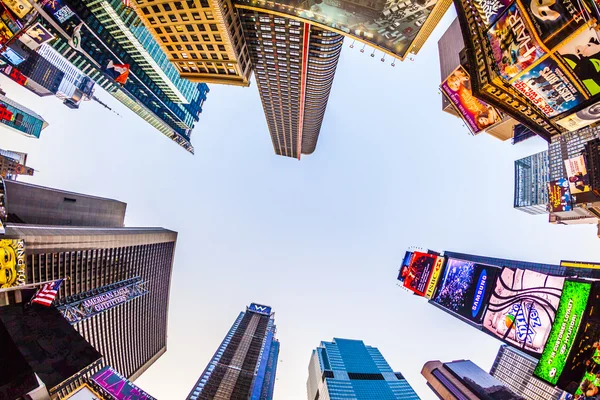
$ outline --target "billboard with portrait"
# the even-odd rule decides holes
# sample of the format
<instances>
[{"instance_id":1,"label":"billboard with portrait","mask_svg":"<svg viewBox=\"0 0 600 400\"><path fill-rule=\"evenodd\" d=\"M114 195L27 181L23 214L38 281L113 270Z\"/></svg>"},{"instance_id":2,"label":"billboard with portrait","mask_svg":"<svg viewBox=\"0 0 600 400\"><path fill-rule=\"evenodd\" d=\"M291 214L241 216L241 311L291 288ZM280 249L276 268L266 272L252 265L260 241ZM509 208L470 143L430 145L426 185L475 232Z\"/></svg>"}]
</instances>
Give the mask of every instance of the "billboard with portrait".
<instances>
[{"instance_id":1,"label":"billboard with portrait","mask_svg":"<svg viewBox=\"0 0 600 400\"><path fill-rule=\"evenodd\" d=\"M410 290L414 293L421 296L425 296L435 264L437 260L438 256L431 254L418 252L414 252L407 274L404 279L404 287Z\"/></svg>"},{"instance_id":2,"label":"billboard with portrait","mask_svg":"<svg viewBox=\"0 0 600 400\"><path fill-rule=\"evenodd\" d=\"M512 79L531 66L546 54L530 31L515 1L507 10L489 29L487 33L500 76L508 80Z\"/></svg>"},{"instance_id":3,"label":"billboard with portrait","mask_svg":"<svg viewBox=\"0 0 600 400\"><path fill-rule=\"evenodd\" d=\"M581 27L586 24L587 19L581 8L584 2L578 2L571 0L520 0L524 8L530 16L530 19L539 37L546 46L551 49L558 45Z\"/></svg>"},{"instance_id":4,"label":"billboard with portrait","mask_svg":"<svg viewBox=\"0 0 600 400\"><path fill-rule=\"evenodd\" d=\"M473 134L477 134L502 120L500 113L493 107L475 97L472 93L470 76L461 65L440 85L442 91L458 112Z\"/></svg>"},{"instance_id":5,"label":"billboard with portrait","mask_svg":"<svg viewBox=\"0 0 600 400\"><path fill-rule=\"evenodd\" d=\"M591 189L584 156L578 156L564 161L568 179L569 183L569 187L571 194L575 194L580 193L587 192L591 191Z\"/></svg>"},{"instance_id":6,"label":"billboard with portrait","mask_svg":"<svg viewBox=\"0 0 600 400\"><path fill-rule=\"evenodd\" d=\"M490 298L483 322L483 329L506 343L538 357L542 352L553 324L560 299L564 281L564 277L548 275L531 270L513 269L505 267L497 279L494 290Z\"/></svg>"},{"instance_id":7,"label":"billboard with portrait","mask_svg":"<svg viewBox=\"0 0 600 400\"><path fill-rule=\"evenodd\" d=\"M569 181L565 178L560 178L560 179L547 182L548 193L549 197L549 212L555 212L572 211L572 201L569 189Z\"/></svg>"},{"instance_id":8,"label":"billboard with portrait","mask_svg":"<svg viewBox=\"0 0 600 400\"><path fill-rule=\"evenodd\" d=\"M597 32L592 28L586 28L570 40L565 42L562 46L558 48L558 53L563 60L590 95L593 96L600 93L600 69L595 67L600 64L600 43Z\"/></svg>"},{"instance_id":9,"label":"billboard with portrait","mask_svg":"<svg viewBox=\"0 0 600 400\"><path fill-rule=\"evenodd\" d=\"M405 279L408 274L410 266L413 256L413 252L407 250L403 259L402 264L399 271L398 278L397 278L400 282L404 282Z\"/></svg>"},{"instance_id":10,"label":"billboard with portrait","mask_svg":"<svg viewBox=\"0 0 600 400\"><path fill-rule=\"evenodd\" d=\"M481 323L486 310L489 298L494 289L494 285L499 271L498 267L490 266L452 258L447 260L443 276L440 283L439 288L433 301L444 308L460 315L477 324Z\"/></svg>"},{"instance_id":11,"label":"billboard with portrait","mask_svg":"<svg viewBox=\"0 0 600 400\"><path fill-rule=\"evenodd\" d=\"M270 13L280 13L285 17L326 26L346 35L361 40L372 46L391 53L401 58L405 57L411 48L414 40L424 25L434 24L438 21L429 21L430 16L435 19L437 14L430 14L439 0L411 0L390 2L385 0L373 0L366 2L351 0L279 0L275 1L259 0L241 0L236 3L236 7L247 8L258 11L265 10ZM446 9L451 3L444 1ZM281 23L285 23L285 19L281 18ZM274 23L278 23L277 17Z\"/></svg>"},{"instance_id":12,"label":"billboard with portrait","mask_svg":"<svg viewBox=\"0 0 600 400\"><path fill-rule=\"evenodd\" d=\"M144 400L157 400L135 385L116 371L111 366L106 366L91 377L92 381L110 395L112 399L119 400L131 400L135 399Z\"/></svg>"},{"instance_id":13,"label":"billboard with portrait","mask_svg":"<svg viewBox=\"0 0 600 400\"><path fill-rule=\"evenodd\" d=\"M569 80L556 62L552 58L548 57L524 73L511 84L531 101L545 114L550 117L563 113L582 103L586 99Z\"/></svg>"},{"instance_id":14,"label":"billboard with portrait","mask_svg":"<svg viewBox=\"0 0 600 400\"><path fill-rule=\"evenodd\" d=\"M567 280L564 283L562 295L559 304L554 323L550 332L548 340L541 355L540 359L534 371L535 376L555 386L563 370L577 334L585 312L591 288L591 283Z\"/></svg>"},{"instance_id":15,"label":"billboard with portrait","mask_svg":"<svg viewBox=\"0 0 600 400\"><path fill-rule=\"evenodd\" d=\"M0 288L6 288L24 285L26 282L26 276L25 245L24 240L18 239L0 239Z\"/></svg>"}]
</instances>

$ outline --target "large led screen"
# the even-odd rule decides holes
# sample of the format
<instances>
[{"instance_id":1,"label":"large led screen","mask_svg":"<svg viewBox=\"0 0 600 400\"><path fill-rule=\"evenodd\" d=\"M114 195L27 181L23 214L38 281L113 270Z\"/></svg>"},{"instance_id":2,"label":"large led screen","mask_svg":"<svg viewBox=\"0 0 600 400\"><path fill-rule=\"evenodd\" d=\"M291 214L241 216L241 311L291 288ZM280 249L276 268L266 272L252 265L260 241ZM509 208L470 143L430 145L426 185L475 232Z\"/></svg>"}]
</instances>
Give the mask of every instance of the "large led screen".
<instances>
[{"instance_id":1,"label":"large led screen","mask_svg":"<svg viewBox=\"0 0 600 400\"><path fill-rule=\"evenodd\" d=\"M427 21L438 0L407 0L403 1L371 0L280 0L276 1L254 0L240 0L236 4L254 9L263 9L285 14L295 19L301 19L309 23L314 22L337 30L366 42L370 45L391 53L401 58L405 57L423 25L427 23L435 24L437 21ZM445 2L449 8L450 3L445 0L439 0ZM442 14L435 14L438 18Z\"/></svg>"},{"instance_id":2,"label":"large led screen","mask_svg":"<svg viewBox=\"0 0 600 400\"><path fill-rule=\"evenodd\" d=\"M408 271L404 279L404 287L421 296L425 296L430 280L432 274L438 257L431 254L418 252L414 252L412 258Z\"/></svg>"},{"instance_id":3,"label":"large led screen","mask_svg":"<svg viewBox=\"0 0 600 400\"><path fill-rule=\"evenodd\" d=\"M568 42L565 41L562 46L558 48L558 52L573 73L589 93L592 97L600 92L600 69L595 67L600 63L600 41L595 30L591 28L589 28L582 31Z\"/></svg>"},{"instance_id":4,"label":"large led screen","mask_svg":"<svg viewBox=\"0 0 600 400\"><path fill-rule=\"evenodd\" d=\"M578 157L571 158L564 161L569 183L570 192L573 194L581 193L591 191L590 183L584 156L576 156Z\"/></svg>"},{"instance_id":5,"label":"large led screen","mask_svg":"<svg viewBox=\"0 0 600 400\"><path fill-rule=\"evenodd\" d=\"M409 251L408 250L405 254L401 267L399 271L398 278L397 278L400 282L404 282L405 279L409 272L410 265L412 261L413 256L413 252Z\"/></svg>"},{"instance_id":6,"label":"large led screen","mask_svg":"<svg viewBox=\"0 0 600 400\"><path fill-rule=\"evenodd\" d=\"M542 352L553 324L560 299L564 282L564 277L552 276L529 270L518 269L516 270L505 267L497 279L495 288L490 298L483 322L483 328L491 334L511 345L538 357Z\"/></svg>"},{"instance_id":7,"label":"large led screen","mask_svg":"<svg viewBox=\"0 0 600 400\"><path fill-rule=\"evenodd\" d=\"M439 305L476 323L481 323L485 312L488 300L493 290L499 268L457 259L449 258L446 263L445 271L436 295L433 301Z\"/></svg>"},{"instance_id":8,"label":"large led screen","mask_svg":"<svg viewBox=\"0 0 600 400\"><path fill-rule=\"evenodd\" d=\"M562 294L554 323L539 362L533 374L555 386L565 366L566 361L574 342L586 308L591 287L591 283L587 282L568 281L565 281Z\"/></svg>"}]
</instances>

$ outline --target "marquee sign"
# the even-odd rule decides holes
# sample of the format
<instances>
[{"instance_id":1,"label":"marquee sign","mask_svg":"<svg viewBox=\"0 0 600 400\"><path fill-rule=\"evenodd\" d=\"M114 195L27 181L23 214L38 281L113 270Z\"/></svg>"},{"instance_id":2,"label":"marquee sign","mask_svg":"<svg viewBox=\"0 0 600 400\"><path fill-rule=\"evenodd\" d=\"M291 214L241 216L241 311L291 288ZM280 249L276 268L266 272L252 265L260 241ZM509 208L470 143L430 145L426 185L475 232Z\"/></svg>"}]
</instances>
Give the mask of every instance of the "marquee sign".
<instances>
[{"instance_id":1,"label":"marquee sign","mask_svg":"<svg viewBox=\"0 0 600 400\"><path fill-rule=\"evenodd\" d=\"M83 298L57 307L63 315L72 325L91 317L97 314L125 303L135 298L148 293L145 283L140 277L135 277L103 288L88 292L83 294Z\"/></svg>"}]
</instances>

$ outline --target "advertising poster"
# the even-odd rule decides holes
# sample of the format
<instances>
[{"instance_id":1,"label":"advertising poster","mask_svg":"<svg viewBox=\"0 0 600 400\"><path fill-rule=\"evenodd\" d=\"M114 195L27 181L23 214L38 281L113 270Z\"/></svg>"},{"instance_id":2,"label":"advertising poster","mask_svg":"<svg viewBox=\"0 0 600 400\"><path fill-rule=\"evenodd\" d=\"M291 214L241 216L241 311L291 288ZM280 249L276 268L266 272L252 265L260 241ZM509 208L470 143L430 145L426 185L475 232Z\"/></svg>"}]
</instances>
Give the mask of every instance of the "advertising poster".
<instances>
[{"instance_id":1,"label":"advertising poster","mask_svg":"<svg viewBox=\"0 0 600 400\"><path fill-rule=\"evenodd\" d=\"M572 211L572 200L570 195L569 186L569 181L565 178L561 178L558 180L550 181L547 183L549 199L549 212L555 212Z\"/></svg>"},{"instance_id":2,"label":"advertising poster","mask_svg":"<svg viewBox=\"0 0 600 400\"><path fill-rule=\"evenodd\" d=\"M42 25L38 22L28 29L24 34L19 37L19 40L25 44L30 48L34 50L38 48L41 44L48 42L55 37Z\"/></svg>"},{"instance_id":3,"label":"advertising poster","mask_svg":"<svg viewBox=\"0 0 600 400\"><path fill-rule=\"evenodd\" d=\"M13 33L3 20L0 20L0 44L4 44L6 43L14 36Z\"/></svg>"},{"instance_id":4,"label":"advertising poster","mask_svg":"<svg viewBox=\"0 0 600 400\"><path fill-rule=\"evenodd\" d=\"M585 101L585 97L580 93L552 58L548 57L526 72L511 84L531 101L545 114L550 117L560 114L569 110Z\"/></svg>"},{"instance_id":5,"label":"advertising poster","mask_svg":"<svg viewBox=\"0 0 600 400\"><path fill-rule=\"evenodd\" d=\"M558 48L558 52L564 61L584 87L588 90L589 94L593 96L600 93L600 70L596 66L600 64L600 43L597 32L592 28L584 30L562 46Z\"/></svg>"},{"instance_id":6,"label":"advertising poster","mask_svg":"<svg viewBox=\"0 0 600 400\"><path fill-rule=\"evenodd\" d=\"M438 0L413 0L399 1L371 0L367 2L362 2L347 0L278 0L274 1L260 0L240 0L235 5L239 7L249 6L253 9L263 9L269 12L276 12L288 15L293 19L302 19L309 23L313 22L324 25L342 32L347 36L367 42L369 46L391 52L401 58L407 54L414 40L427 21Z\"/></svg>"},{"instance_id":7,"label":"advertising poster","mask_svg":"<svg viewBox=\"0 0 600 400\"><path fill-rule=\"evenodd\" d=\"M91 377L91 380L99 386L115 400L157 400L148 394L125 378L111 367L107 366Z\"/></svg>"},{"instance_id":8,"label":"advertising poster","mask_svg":"<svg viewBox=\"0 0 600 400\"><path fill-rule=\"evenodd\" d=\"M26 272L25 249L24 240L18 239L0 239L0 288L5 288L24 285L26 282Z\"/></svg>"},{"instance_id":9,"label":"advertising poster","mask_svg":"<svg viewBox=\"0 0 600 400\"><path fill-rule=\"evenodd\" d=\"M524 8L529 15L535 29L542 42L550 49L558 45L585 24L587 19L585 15L581 10L583 3L570 0L521 0Z\"/></svg>"},{"instance_id":10,"label":"advertising poster","mask_svg":"<svg viewBox=\"0 0 600 400\"><path fill-rule=\"evenodd\" d=\"M436 295L433 301L439 305L468 319L476 323L481 324L489 298L494 289L494 285L499 269L499 268L457 259L449 258L447 261L445 271Z\"/></svg>"},{"instance_id":11,"label":"advertising poster","mask_svg":"<svg viewBox=\"0 0 600 400\"><path fill-rule=\"evenodd\" d=\"M584 314L586 309L591 288L591 283L587 282L579 282L566 280L564 284L563 290L556 316L549 337L539 361L534 371L535 376L555 386L563 370L579 329Z\"/></svg>"},{"instance_id":12,"label":"advertising poster","mask_svg":"<svg viewBox=\"0 0 600 400\"><path fill-rule=\"evenodd\" d=\"M432 298L438 285L439 278L444 265L445 257L437 257L428 287L424 298L430 299Z\"/></svg>"},{"instance_id":13,"label":"advertising poster","mask_svg":"<svg viewBox=\"0 0 600 400\"><path fill-rule=\"evenodd\" d=\"M600 102L599 102L585 108L556 121L557 124L571 132L580 129L600 120Z\"/></svg>"},{"instance_id":14,"label":"advertising poster","mask_svg":"<svg viewBox=\"0 0 600 400\"><path fill-rule=\"evenodd\" d=\"M409 272L410 265L412 261L413 256L413 252L407 251L405 254L401 267L399 271L399 274L397 279L401 282L405 282L404 281Z\"/></svg>"},{"instance_id":15,"label":"advertising poster","mask_svg":"<svg viewBox=\"0 0 600 400\"><path fill-rule=\"evenodd\" d=\"M33 8L31 4L26 0L3 0L3 3L20 19L25 17Z\"/></svg>"},{"instance_id":16,"label":"advertising poster","mask_svg":"<svg viewBox=\"0 0 600 400\"><path fill-rule=\"evenodd\" d=\"M515 2L513 3L488 31L488 36L500 75L507 80L513 78L528 68L536 61L545 55L545 53L529 30L522 15Z\"/></svg>"},{"instance_id":17,"label":"advertising poster","mask_svg":"<svg viewBox=\"0 0 600 400\"><path fill-rule=\"evenodd\" d=\"M445 95L459 113L473 134L477 134L488 127L500 122L502 118L498 110L475 97L472 93L470 76L461 65L441 84L441 89Z\"/></svg>"},{"instance_id":18,"label":"advertising poster","mask_svg":"<svg viewBox=\"0 0 600 400\"><path fill-rule=\"evenodd\" d=\"M561 295L564 281L564 277L552 276L530 270L514 269L504 267L496 282L495 288L490 298L482 328L508 344L521 349L537 357L542 353L554 321Z\"/></svg>"},{"instance_id":19,"label":"advertising poster","mask_svg":"<svg viewBox=\"0 0 600 400\"><path fill-rule=\"evenodd\" d=\"M65 22L71 18L75 15L73 11L64 3L64 0L44 0L42 3L43 9L47 12L55 19L61 24Z\"/></svg>"},{"instance_id":20,"label":"advertising poster","mask_svg":"<svg viewBox=\"0 0 600 400\"><path fill-rule=\"evenodd\" d=\"M404 279L404 287L421 296L425 296L436 261L438 257L431 254L418 252L414 252L407 274Z\"/></svg>"},{"instance_id":21,"label":"advertising poster","mask_svg":"<svg viewBox=\"0 0 600 400\"><path fill-rule=\"evenodd\" d=\"M585 162L584 156L579 156L574 158L568 159L564 161L569 183L569 186L571 194L586 192L590 191L591 189L589 182L589 178L586 167Z\"/></svg>"},{"instance_id":22,"label":"advertising poster","mask_svg":"<svg viewBox=\"0 0 600 400\"><path fill-rule=\"evenodd\" d=\"M487 28L494 23L498 18L510 4L512 2L508 0L475 0L473 3L478 11L481 18L484 22Z\"/></svg>"}]
</instances>

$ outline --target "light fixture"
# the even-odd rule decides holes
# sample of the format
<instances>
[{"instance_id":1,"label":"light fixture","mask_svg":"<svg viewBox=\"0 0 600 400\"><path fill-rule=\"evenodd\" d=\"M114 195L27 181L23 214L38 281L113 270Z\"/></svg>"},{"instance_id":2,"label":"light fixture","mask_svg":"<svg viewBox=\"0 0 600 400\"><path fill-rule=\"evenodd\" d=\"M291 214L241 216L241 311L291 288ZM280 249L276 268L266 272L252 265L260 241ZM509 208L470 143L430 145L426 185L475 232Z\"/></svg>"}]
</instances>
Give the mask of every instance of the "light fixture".
<instances>
[{"instance_id":1,"label":"light fixture","mask_svg":"<svg viewBox=\"0 0 600 400\"><path fill-rule=\"evenodd\" d=\"M360 51L362 53L364 53L366 45L366 43Z\"/></svg>"}]
</instances>

